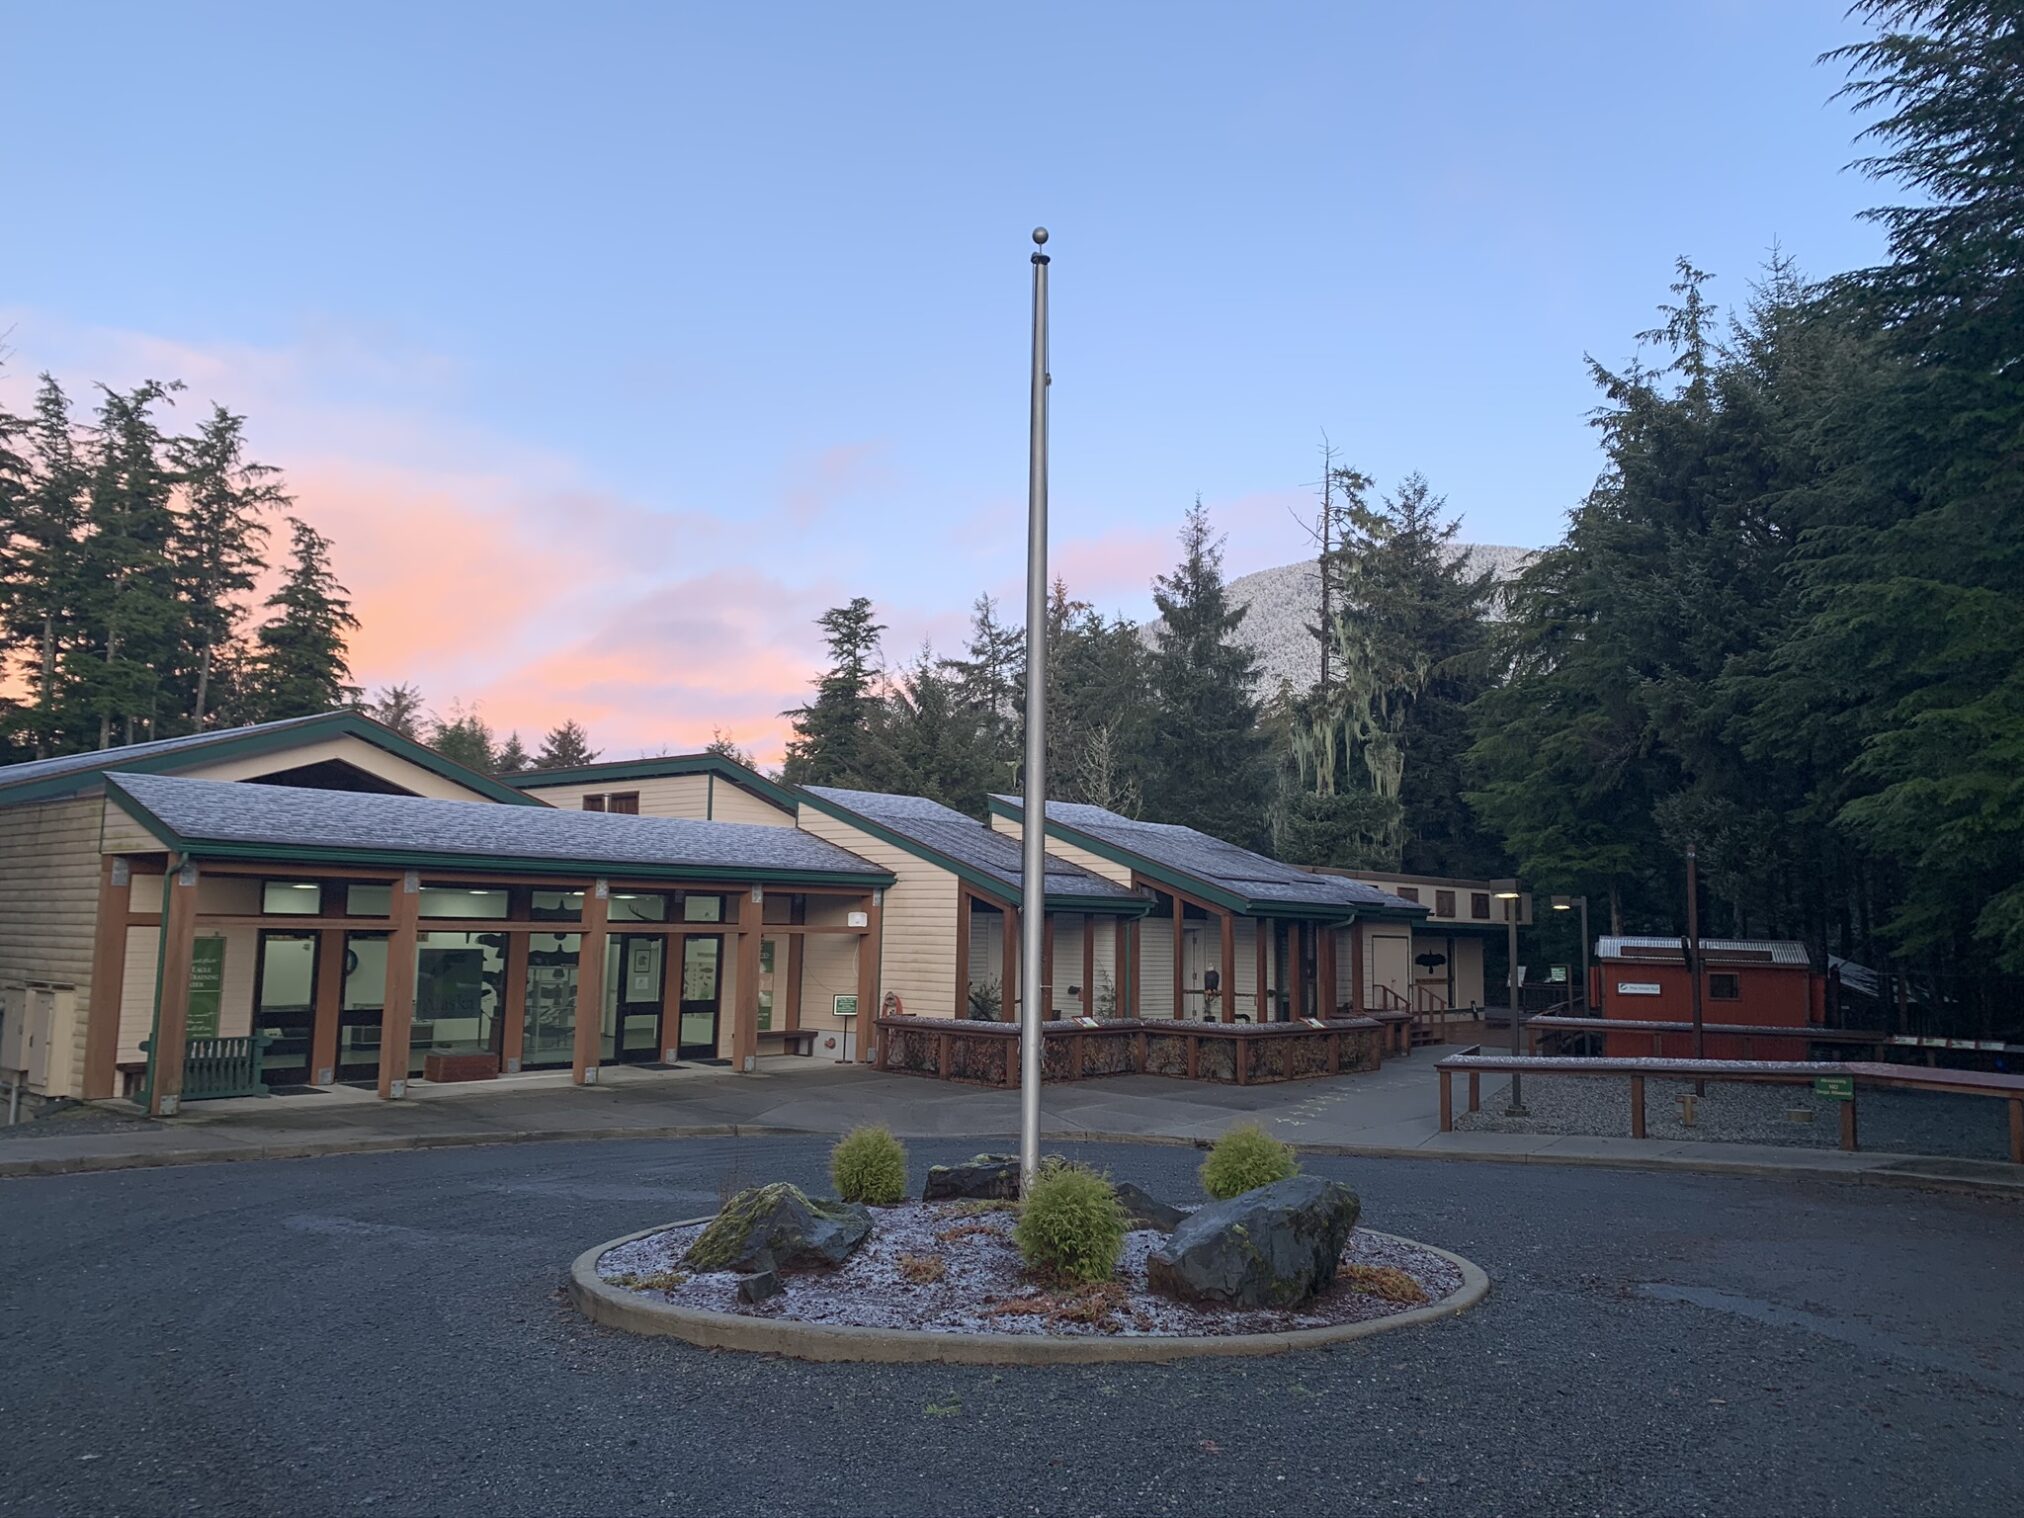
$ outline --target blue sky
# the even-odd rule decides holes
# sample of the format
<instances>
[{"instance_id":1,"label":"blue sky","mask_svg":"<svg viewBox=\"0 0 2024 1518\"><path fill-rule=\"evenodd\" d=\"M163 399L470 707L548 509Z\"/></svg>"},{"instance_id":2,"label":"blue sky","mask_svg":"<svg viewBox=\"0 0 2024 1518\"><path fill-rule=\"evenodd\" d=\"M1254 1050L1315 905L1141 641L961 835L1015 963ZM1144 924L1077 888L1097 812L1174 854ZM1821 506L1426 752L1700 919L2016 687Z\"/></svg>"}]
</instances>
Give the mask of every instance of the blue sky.
<instances>
[{"instance_id":1,"label":"blue sky","mask_svg":"<svg viewBox=\"0 0 2024 1518\"><path fill-rule=\"evenodd\" d=\"M0 125L11 234L0 245L0 327L10 328L9 398L45 367L76 389L159 374L249 415L256 448L295 480L302 510L332 534L364 618L357 674L419 681L438 708L473 701L502 730L579 714L613 754L698 742L719 725L768 751L819 650L810 622L827 604L863 592L885 611L889 657L956 640L977 591L1016 595L1022 571L1028 229L1052 228L1056 561L1078 593L1140 616L1181 512L1199 491L1226 532L1233 573L1292 560L1320 433L1383 484L1422 469L1480 542L1546 543L1598 468L1583 355L1626 359L1683 252L1718 275L1714 298L1735 302L1774 239L1815 274L1874 260L1881 242L1855 214L1881 197L1846 165L1856 127L1815 55L1859 34L1838 3L953 6L0 4L11 62Z\"/></svg>"}]
</instances>

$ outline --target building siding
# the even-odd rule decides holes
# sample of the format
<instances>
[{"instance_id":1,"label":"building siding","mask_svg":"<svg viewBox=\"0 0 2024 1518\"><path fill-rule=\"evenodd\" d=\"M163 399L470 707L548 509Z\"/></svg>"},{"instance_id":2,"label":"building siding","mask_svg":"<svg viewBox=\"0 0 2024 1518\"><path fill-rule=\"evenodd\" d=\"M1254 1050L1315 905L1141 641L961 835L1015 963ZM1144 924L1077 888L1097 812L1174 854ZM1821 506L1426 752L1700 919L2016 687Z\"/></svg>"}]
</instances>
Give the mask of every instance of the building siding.
<instances>
[{"instance_id":1,"label":"building siding","mask_svg":"<svg viewBox=\"0 0 2024 1518\"><path fill-rule=\"evenodd\" d=\"M77 1095L82 1076L101 862L98 848L103 799L96 796L0 808L0 987L38 982L76 988L76 1008L67 1049L53 1049L44 1095Z\"/></svg>"},{"instance_id":2,"label":"building siding","mask_svg":"<svg viewBox=\"0 0 2024 1518\"><path fill-rule=\"evenodd\" d=\"M599 780L549 786L523 788L529 795L566 810L579 810L586 794L638 793L640 815L688 820L707 820L793 827L795 817L730 782L704 774L620 780Z\"/></svg>"},{"instance_id":3,"label":"building siding","mask_svg":"<svg viewBox=\"0 0 2024 1518\"><path fill-rule=\"evenodd\" d=\"M867 1015L875 1014L889 991L897 994L909 1014L946 1017L958 1015L955 980L957 916L957 877L951 872L810 806L803 806L799 818L801 828L895 874L896 884L885 890L879 983L872 1008L863 1009Z\"/></svg>"},{"instance_id":4,"label":"building siding","mask_svg":"<svg viewBox=\"0 0 2024 1518\"><path fill-rule=\"evenodd\" d=\"M1050 856L1079 866L1104 878L1128 887L1132 885L1132 869L1077 846L1050 836L1046 850ZM1016 839L1023 837L1023 829L1020 820L1005 817L994 813L990 819L992 828Z\"/></svg>"},{"instance_id":5,"label":"building siding","mask_svg":"<svg viewBox=\"0 0 2024 1518\"><path fill-rule=\"evenodd\" d=\"M358 738L348 735L253 756L196 765L175 772L186 777L216 780L252 780L305 765L331 760L342 761L419 796L501 804L457 781L416 764Z\"/></svg>"}]
</instances>

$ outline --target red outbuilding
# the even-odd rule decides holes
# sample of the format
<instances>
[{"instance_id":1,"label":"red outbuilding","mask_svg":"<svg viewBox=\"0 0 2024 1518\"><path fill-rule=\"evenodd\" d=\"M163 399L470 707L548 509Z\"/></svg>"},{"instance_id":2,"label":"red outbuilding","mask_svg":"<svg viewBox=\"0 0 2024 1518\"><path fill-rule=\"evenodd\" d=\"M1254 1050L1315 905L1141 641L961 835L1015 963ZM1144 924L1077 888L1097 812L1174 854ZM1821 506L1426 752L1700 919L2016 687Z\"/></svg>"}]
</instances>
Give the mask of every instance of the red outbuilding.
<instances>
[{"instance_id":1,"label":"red outbuilding","mask_svg":"<svg viewBox=\"0 0 2024 1518\"><path fill-rule=\"evenodd\" d=\"M1703 1024L1805 1029L1824 1025L1826 979L1814 970L1803 943L1703 938L1700 947ZM1591 991L1594 1005L1606 1020L1627 1022L1691 1023L1692 983L1681 938L1611 936L1598 940ZM1806 1037L1751 1036L1707 1034L1705 1056L1714 1059L1805 1059L1809 1053ZM1649 1034L1605 1035L1605 1054L1610 1057L1694 1057L1692 1033L1665 1033L1656 1052Z\"/></svg>"}]
</instances>

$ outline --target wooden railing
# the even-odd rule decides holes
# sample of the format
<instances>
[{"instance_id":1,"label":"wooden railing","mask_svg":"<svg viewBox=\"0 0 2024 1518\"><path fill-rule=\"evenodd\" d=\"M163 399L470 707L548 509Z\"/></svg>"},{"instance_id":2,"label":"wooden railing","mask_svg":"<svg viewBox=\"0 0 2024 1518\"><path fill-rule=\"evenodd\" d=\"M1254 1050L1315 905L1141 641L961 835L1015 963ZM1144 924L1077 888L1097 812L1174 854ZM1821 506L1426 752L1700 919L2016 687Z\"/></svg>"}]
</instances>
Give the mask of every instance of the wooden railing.
<instances>
[{"instance_id":1,"label":"wooden railing","mask_svg":"<svg viewBox=\"0 0 2024 1518\"><path fill-rule=\"evenodd\" d=\"M1694 1024L1688 1021L1541 1015L1526 1018L1522 1026L1527 1052L1536 1053L1544 1046L1549 1054L1562 1053L1567 1043L1603 1035L1625 1042L1649 1038L1650 1057L1666 1057L1665 1041L1693 1035ZM1759 1042L1798 1043L1810 1046L1868 1049L1875 1058L1891 1045L1891 1037L1885 1030L1831 1029L1809 1026L1749 1025L1703 1022L1703 1037L1740 1044L1742 1060L1754 1060Z\"/></svg>"},{"instance_id":2,"label":"wooden railing","mask_svg":"<svg viewBox=\"0 0 2024 1518\"><path fill-rule=\"evenodd\" d=\"M181 1098L187 1101L267 1094L262 1079L263 1055L272 1038L264 1033L250 1036L190 1038L186 1043ZM141 1041L142 1052L150 1052L152 1040Z\"/></svg>"},{"instance_id":3,"label":"wooden railing","mask_svg":"<svg viewBox=\"0 0 2024 1518\"><path fill-rule=\"evenodd\" d=\"M1468 1111L1480 1109L1480 1076L1485 1073L1629 1079L1632 1138L1646 1138L1646 1081L1653 1078L1749 1084L1810 1085L1823 1076L1846 1076L1852 1079L1852 1089L1903 1089L1992 1098L2008 1102L2009 1161L2024 1166L2024 1076L1975 1071L1947 1071L1862 1061L1743 1061L1672 1059L1609 1059L1488 1055L1475 1048L1438 1061L1441 1130L1453 1131L1453 1076L1467 1075ZM1857 1103L1852 1096L1840 1103L1840 1148L1852 1152L1858 1149Z\"/></svg>"}]
</instances>

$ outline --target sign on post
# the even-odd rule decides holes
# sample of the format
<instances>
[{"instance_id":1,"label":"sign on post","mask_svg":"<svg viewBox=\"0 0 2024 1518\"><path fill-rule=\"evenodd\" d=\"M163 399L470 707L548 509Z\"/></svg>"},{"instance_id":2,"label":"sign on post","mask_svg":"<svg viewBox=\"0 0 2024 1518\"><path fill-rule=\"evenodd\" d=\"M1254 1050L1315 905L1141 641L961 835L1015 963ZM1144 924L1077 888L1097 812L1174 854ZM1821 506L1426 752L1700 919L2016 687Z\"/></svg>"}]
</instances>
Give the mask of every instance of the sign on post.
<instances>
[{"instance_id":1,"label":"sign on post","mask_svg":"<svg viewBox=\"0 0 2024 1518\"><path fill-rule=\"evenodd\" d=\"M1854 1076L1845 1074L1814 1077L1812 1089L1816 1095L1835 1100L1849 1101L1854 1099Z\"/></svg>"},{"instance_id":2,"label":"sign on post","mask_svg":"<svg viewBox=\"0 0 2024 1518\"><path fill-rule=\"evenodd\" d=\"M223 937L199 937L193 941L186 1016L186 1038L206 1039L219 1037L226 942Z\"/></svg>"}]
</instances>

